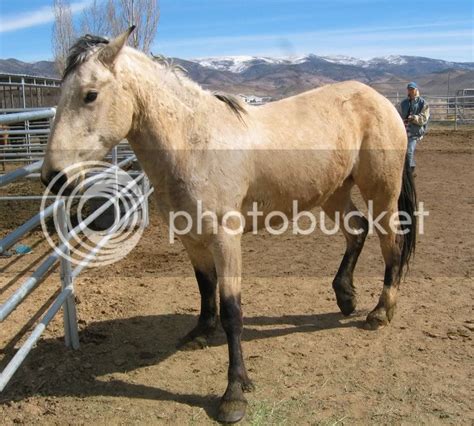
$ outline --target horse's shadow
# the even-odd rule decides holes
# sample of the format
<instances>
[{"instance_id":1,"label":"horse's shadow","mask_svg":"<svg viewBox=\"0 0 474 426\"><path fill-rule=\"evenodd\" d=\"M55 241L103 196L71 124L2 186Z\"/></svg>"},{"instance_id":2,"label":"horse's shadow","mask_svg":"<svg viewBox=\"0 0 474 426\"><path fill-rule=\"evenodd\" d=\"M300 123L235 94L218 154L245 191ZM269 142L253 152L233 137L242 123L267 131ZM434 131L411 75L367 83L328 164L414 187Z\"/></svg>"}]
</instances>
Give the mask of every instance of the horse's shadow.
<instances>
[{"instance_id":1,"label":"horse's shadow","mask_svg":"<svg viewBox=\"0 0 474 426\"><path fill-rule=\"evenodd\" d=\"M166 314L168 315L145 316L90 323L82 329L80 334L81 346L77 351L68 350L61 339L46 339L39 342L7 388L0 396L0 403L8 403L12 401L20 401L32 396L118 396L128 398L138 398L176 402L204 409L210 417L215 417L218 396L176 393L154 386L133 383L115 379L108 380L102 376L117 373L126 373L142 367L157 365L175 353L177 340L194 326L197 318L193 315L183 314ZM340 313L328 313L324 314L272 317L266 316L246 317L243 341L250 341L275 337L298 333L316 332L329 329L347 327L361 327L363 322L355 318L344 319ZM226 342L224 333L220 330L211 342L211 346L224 345ZM225 388L224 378L221 387Z\"/></svg>"}]
</instances>

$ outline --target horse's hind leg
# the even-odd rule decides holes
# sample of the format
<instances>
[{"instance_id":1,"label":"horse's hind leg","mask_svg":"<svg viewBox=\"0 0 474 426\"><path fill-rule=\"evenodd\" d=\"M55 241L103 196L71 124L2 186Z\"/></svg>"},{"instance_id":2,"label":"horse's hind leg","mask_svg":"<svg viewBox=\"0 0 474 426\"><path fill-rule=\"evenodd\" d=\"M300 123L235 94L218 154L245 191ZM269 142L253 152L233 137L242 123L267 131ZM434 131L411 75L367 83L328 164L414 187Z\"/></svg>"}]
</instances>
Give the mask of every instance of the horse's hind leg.
<instances>
[{"instance_id":1,"label":"horse's hind leg","mask_svg":"<svg viewBox=\"0 0 474 426\"><path fill-rule=\"evenodd\" d=\"M217 306L216 299L217 275L212 254L207 250L203 248L199 248L185 244L189 256L194 269L195 275L198 285L201 298L201 307L200 314L197 325L178 342L177 348L193 349L206 347L209 339L217 328L218 322Z\"/></svg>"},{"instance_id":2,"label":"horse's hind leg","mask_svg":"<svg viewBox=\"0 0 474 426\"><path fill-rule=\"evenodd\" d=\"M373 201L373 211L374 225L380 240L381 249L385 264L385 269L383 289L377 305L367 316L367 326L372 329L377 329L386 325L390 322L394 314L397 301L397 296L400 280L401 251L400 238L397 234L397 230L391 221L391 217L398 217L398 213L397 196L386 191L381 191L374 194Z\"/></svg>"},{"instance_id":3,"label":"horse's hind leg","mask_svg":"<svg viewBox=\"0 0 474 426\"><path fill-rule=\"evenodd\" d=\"M362 250L368 231L368 223L366 219L353 203L351 197L351 189L353 185L353 181L350 177L326 202L322 207L325 212L333 221L338 223L346 239L346 250L332 285L336 295L337 303L341 311L345 315L349 315L356 309L356 300L355 289L353 283L353 273L359 256Z\"/></svg>"}]
</instances>

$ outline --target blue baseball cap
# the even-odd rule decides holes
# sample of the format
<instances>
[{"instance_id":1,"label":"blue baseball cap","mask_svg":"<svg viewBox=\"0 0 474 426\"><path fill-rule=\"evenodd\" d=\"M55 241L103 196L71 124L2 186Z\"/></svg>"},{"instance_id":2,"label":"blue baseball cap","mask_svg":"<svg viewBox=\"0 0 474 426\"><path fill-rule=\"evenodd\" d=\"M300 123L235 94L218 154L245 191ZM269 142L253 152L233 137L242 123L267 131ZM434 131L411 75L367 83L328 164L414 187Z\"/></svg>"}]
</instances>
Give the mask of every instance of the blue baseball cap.
<instances>
[{"instance_id":1,"label":"blue baseball cap","mask_svg":"<svg viewBox=\"0 0 474 426\"><path fill-rule=\"evenodd\" d=\"M418 88L416 83L414 82L410 82L409 84L408 82L407 89L416 89Z\"/></svg>"}]
</instances>

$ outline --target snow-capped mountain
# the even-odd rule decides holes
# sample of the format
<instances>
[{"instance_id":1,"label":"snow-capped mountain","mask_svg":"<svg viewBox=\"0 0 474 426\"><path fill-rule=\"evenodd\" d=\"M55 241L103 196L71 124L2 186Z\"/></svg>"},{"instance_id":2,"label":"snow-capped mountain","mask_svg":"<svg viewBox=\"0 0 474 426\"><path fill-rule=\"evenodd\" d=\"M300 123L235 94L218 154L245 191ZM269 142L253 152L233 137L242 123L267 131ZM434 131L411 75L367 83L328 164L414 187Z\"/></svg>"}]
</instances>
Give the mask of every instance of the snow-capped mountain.
<instances>
[{"instance_id":1,"label":"snow-capped mountain","mask_svg":"<svg viewBox=\"0 0 474 426\"><path fill-rule=\"evenodd\" d=\"M264 64L270 64L291 63L286 60L281 58L262 57L246 56L230 56L228 57L202 58L191 60L204 67L215 69L221 71L229 71L235 73L239 73L243 72L253 65Z\"/></svg>"},{"instance_id":2,"label":"snow-capped mountain","mask_svg":"<svg viewBox=\"0 0 474 426\"><path fill-rule=\"evenodd\" d=\"M407 57L402 56L398 55L387 55L389 56L379 57L373 58L365 62L364 66L376 66L380 64L395 65L403 65L407 63Z\"/></svg>"},{"instance_id":3,"label":"snow-capped mountain","mask_svg":"<svg viewBox=\"0 0 474 426\"><path fill-rule=\"evenodd\" d=\"M276 57L254 56L234 56L203 58L199 58L190 60L204 67L222 71L226 71L234 73L244 73L252 67L262 65L298 65L318 62L321 66L325 62L330 64L355 67L359 67L368 70L375 70L387 72L391 72L395 70L417 75L421 73L442 71L448 68L463 69L474 69L473 63L458 63L428 58L396 55L390 55L382 57L378 57L366 60L348 56L341 55L329 56L319 56L312 54L296 57Z\"/></svg>"},{"instance_id":4,"label":"snow-capped mountain","mask_svg":"<svg viewBox=\"0 0 474 426\"><path fill-rule=\"evenodd\" d=\"M251 67L255 65L271 65L284 64L288 65L301 63L305 61L307 57L295 58L263 57L251 56L229 56L227 57L203 58L194 59L192 61L197 63L204 67L210 68L222 71L229 71L235 73L240 73L244 72Z\"/></svg>"},{"instance_id":5,"label":"snow-capped mountain","mask_svg":"<svg viewBox=\"0 0 474 426\"><path fill-rule=\"evenodd\" d=\"M366 65L366 61L353 57L341 55L335 55L333 56L322 56L321 58L327 61L332 63L345 65L362 66Z\"/></svg>"}]
</instances>

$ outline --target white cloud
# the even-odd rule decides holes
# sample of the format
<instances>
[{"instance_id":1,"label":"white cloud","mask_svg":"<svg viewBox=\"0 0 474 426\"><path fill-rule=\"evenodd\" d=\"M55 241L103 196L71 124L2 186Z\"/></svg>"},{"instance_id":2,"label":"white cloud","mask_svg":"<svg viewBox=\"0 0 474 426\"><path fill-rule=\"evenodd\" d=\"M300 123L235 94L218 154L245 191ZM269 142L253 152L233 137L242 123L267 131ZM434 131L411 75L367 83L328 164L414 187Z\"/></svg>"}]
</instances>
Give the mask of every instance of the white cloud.
<instances>
[{"instance_id":1,"label":"white cloud","mask_svg":"<svg viewBox=\"0 0 474 426\"><path fill-rule=\"evenodd\" d=\"M18 14L2 15L0 19L0 33L9 32L32 27L48 23L54 21L54 14L51 6L46 6L39 9L28 12ZM86 0L82 1L71 3L71 10L73 14L83 10L89 5L91 0Z\"/></svg>"}]
</instances>

